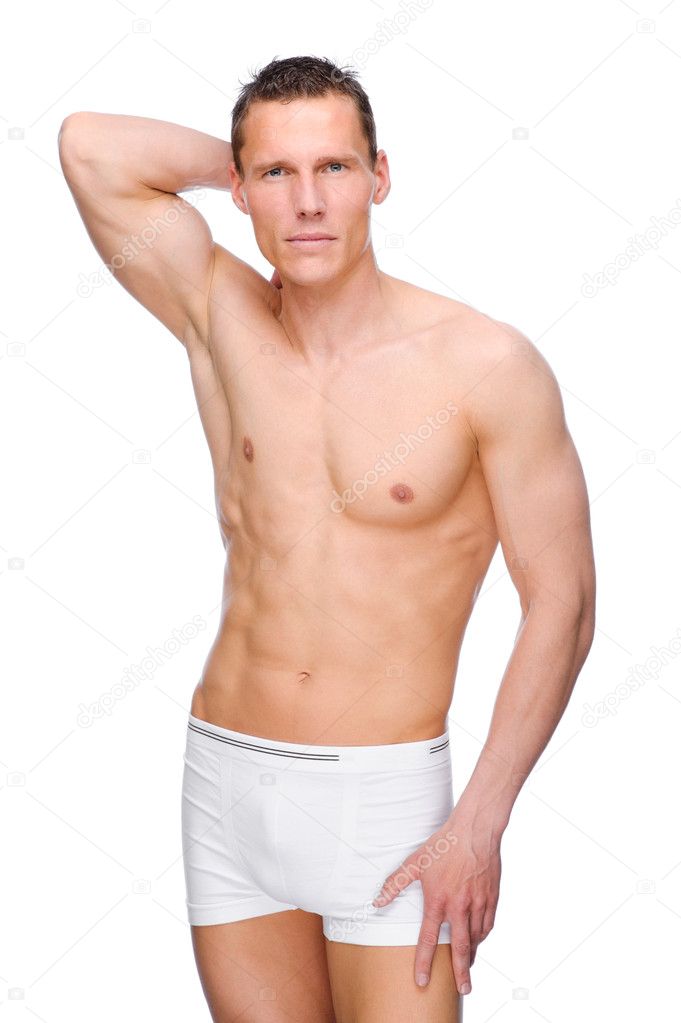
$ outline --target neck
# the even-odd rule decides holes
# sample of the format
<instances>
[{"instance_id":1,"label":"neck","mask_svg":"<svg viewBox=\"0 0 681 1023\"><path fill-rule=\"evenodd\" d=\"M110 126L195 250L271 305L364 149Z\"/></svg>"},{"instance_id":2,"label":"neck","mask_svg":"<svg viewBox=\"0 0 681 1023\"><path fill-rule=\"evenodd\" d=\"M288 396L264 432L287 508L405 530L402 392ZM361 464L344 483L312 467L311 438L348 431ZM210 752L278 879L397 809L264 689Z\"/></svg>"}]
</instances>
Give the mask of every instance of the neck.
<instances>
[{"instance_id":1,"label":"neck","mask_svg":"<svg viewBox=\"0 0 681 1023\"><path fill-rule=\"evenodd\" d=\"M333 280L316 285L298 284L281 274L283 286L280 292L281 305L277 317L288 337L292 348L309 360L336 356L357 347L362 347L395 326L390 278L378 270L373 252L370 246L354 265Z\"/></svg>"}]
</instances>

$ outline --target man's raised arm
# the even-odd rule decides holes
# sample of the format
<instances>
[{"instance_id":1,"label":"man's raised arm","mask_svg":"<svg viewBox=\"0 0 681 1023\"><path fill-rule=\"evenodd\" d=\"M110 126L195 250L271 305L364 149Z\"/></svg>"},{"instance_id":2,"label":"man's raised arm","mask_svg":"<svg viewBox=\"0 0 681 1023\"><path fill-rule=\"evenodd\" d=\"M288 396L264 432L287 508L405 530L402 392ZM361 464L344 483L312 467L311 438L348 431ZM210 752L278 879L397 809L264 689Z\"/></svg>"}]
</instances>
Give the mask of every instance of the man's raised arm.
<instances>
[{"instance_id":1,"label":"man's raised arm","mask_svg":"<svg viewBox=\"0 0 681 1023\"><path fill-rule=\"evenodd\" d=\"M200 186L229 189L228 166L233 157L230 143L184 126L149 118L80 111L64 119L59 134L59 152L63 171L89 235L99 255L120 283L185 345L196 337L205 341L207 334L207 303L216 248L207 222L195 208L175 193Z\"/></svg>"}]
</instances>

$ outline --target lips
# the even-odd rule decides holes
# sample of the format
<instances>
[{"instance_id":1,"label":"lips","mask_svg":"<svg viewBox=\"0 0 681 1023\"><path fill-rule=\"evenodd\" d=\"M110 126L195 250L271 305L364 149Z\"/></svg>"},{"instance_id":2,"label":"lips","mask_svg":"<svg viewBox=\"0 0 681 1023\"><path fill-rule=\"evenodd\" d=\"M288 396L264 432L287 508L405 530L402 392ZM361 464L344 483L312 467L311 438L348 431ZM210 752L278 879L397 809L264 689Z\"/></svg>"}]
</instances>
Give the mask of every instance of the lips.
<instances>
[{"instance_id":1,"label":"lips","mask_svg":"<svg viewBox=\"0 0 681 1023\"><path fill-rule=\"evenodd\" d=\"M310 252L320 250L332 244L335 239L328 236L306 236L302 237L296 237L288 239L289 243L300 250Z\"/></svg>"},{"instance_id":2,"label":"lips","mask_svg":"<svg viewBox=\"0 0 681 1023\"><path fill-rule=\"evenodd\" d=\"M302 233L286 240L291 241L301 241L308 242L313 241L336 240L332 237L321 233L310 233L308 234Z\"/></svg>"}]
</instances>

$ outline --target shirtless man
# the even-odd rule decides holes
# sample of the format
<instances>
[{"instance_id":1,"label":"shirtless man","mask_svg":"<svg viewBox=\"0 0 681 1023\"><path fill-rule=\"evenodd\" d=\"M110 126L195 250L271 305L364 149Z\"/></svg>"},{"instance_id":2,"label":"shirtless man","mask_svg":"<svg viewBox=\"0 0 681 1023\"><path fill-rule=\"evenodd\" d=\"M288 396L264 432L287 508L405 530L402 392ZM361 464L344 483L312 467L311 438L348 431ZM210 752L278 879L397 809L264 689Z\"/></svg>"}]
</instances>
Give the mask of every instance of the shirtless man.
<instances>
[{"instance_id":1,"label":"shirtless man","mask_svg":"<svg viewBox=\"0 0 681 1023\"><path fill-rule=\"evenodd\" d=\"M587 491L553 372L535 346L518 330L465 305L380 272L370 237L371 208L389 195L387 154L377 150L371 107L357 79L324 59L301 57L272 62L244 87L234 110L230 143L172 123L81 111L64 119L59 137L63 171L94 245L122 285L184 344L214 469L217 515L227 554L221 623L190 707L183 787L184 856L189 920L199 976L215 1022L368 1023L421 1019L438 1023L459 1020L476 950L493 926L499 893L500 843L516 797L563 713L594 636L595 585ZM521 621L478 762L456 805L452 805L448 713L463 634L498 541L520 600ZM238 209L250 217L259 249L275 269L271 282L213 240L203 216L175 194L196 187L228 188ZM438 177L426 153L420 153L424 182Z\"/></svg>"}]
</instances>

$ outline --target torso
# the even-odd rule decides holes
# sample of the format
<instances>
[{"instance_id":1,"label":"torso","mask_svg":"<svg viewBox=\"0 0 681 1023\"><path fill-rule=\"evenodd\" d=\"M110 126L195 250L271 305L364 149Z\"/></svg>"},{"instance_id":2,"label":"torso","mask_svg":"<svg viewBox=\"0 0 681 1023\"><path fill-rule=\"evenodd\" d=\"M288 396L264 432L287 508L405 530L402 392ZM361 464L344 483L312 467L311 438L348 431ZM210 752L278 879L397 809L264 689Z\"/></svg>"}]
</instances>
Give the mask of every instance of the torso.
<instances>
[{"instance_id":1,"label":"torso","mask_svg":"<svg viewBox=\"0 0 681 1023\"><path fill-rule=\"evenodd\" d=\"M189 348L193 383L215 471L216 508L227 553L221 622L190 707L195 716L242 732L288 741L337 745L378 744L426 739L444 732L465 627L499 538L466 411L466 396L480 377L475 335L490 320L471 308L384 275L398 301L395 335L347 357L314 367L293 350L279 321L270 288L240 305L237 319L215 285L210 311L210 351L200 343Z\"/></svg>"}]
</instances>

